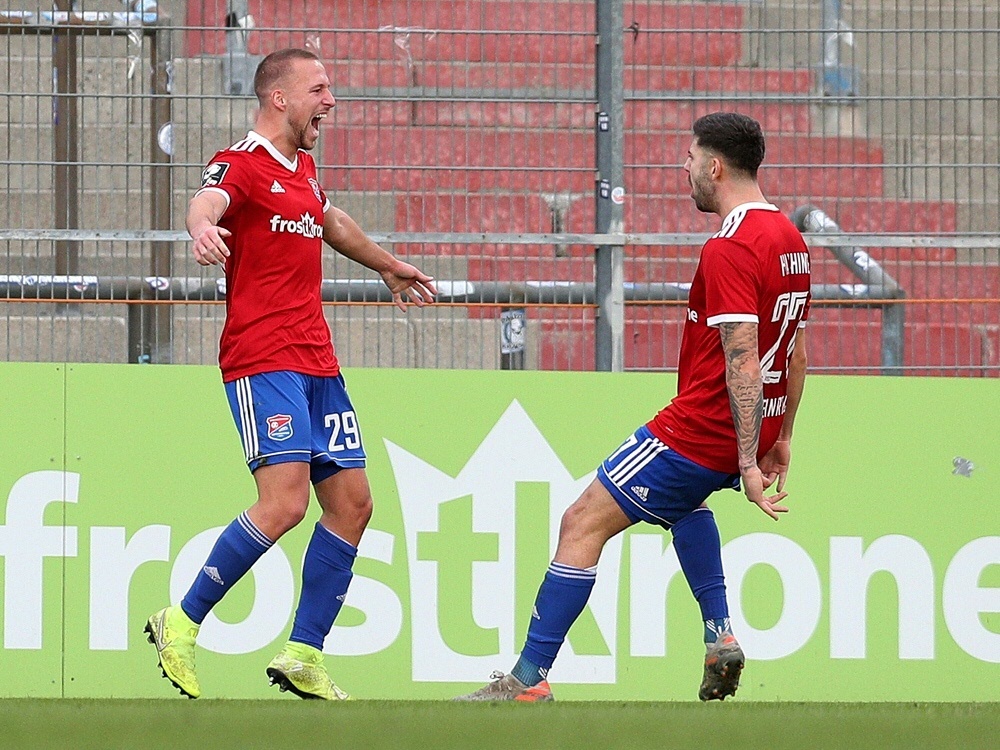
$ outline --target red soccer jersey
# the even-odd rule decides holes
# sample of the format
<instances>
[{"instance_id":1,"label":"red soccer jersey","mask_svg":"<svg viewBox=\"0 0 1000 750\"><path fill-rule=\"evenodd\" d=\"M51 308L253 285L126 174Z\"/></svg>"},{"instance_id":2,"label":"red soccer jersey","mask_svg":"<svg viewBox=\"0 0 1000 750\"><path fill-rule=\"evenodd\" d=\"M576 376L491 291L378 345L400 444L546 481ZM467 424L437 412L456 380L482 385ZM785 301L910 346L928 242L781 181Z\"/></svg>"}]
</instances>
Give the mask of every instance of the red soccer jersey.
<instances>
[{"instance_id":1,"label":"red soccer jersey","mask_svg":"<svg viewBox=\"0 0 1000 750\"><path fill-rule=\"evenodd\" d=\"M762 370L764 405L758 453L758 460L773 446L781 427L786 406L788 360L799 327L804 325L810 301L810 265L808 249L796 227L774 206L766 203L748 203L737 207L725 218L721 230L705 244L689 293L689 302L680 351L677 396L647 424L652 433L678 453L709 469L738 474L738 449L726 381L725 357L718 328L724 322L754 322L758 324L758 344Z\"/></svg>"},{"instance_id":2,"label":"red soccer jersey","mask_svg":"<svg viewBox=\"0 0 1000 750\"><path fill-rule=\"evenodd\" d=\"M251 130L246 138L213 156L203 174L201 191L219 191L229 203L218 224L233 234L225 240L232 254L225 263L227 315L220 342L220 365L225 382L255 374L284 370L319 376L337 376L340 371L321 304L323 222L330 203L317 181L315 164L311 156L300 149L291 163L265 138Z\"/></svg>"}]
</instances>

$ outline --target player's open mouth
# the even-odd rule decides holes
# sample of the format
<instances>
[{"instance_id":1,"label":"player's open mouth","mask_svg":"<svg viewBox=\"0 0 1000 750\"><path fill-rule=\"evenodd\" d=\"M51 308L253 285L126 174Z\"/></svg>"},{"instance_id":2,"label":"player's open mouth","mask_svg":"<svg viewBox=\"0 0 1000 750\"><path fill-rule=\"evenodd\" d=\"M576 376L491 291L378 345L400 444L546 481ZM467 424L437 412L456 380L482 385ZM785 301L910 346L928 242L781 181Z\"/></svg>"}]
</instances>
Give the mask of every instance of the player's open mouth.
<instances>
[{"instance_id":1,"label":"player's open mouth","mask_svg":"<svg viewBox=\"0 0 1000 750\"><path fill-rule=\"evenodd\" d=\"M319 127L322 120L326 118L326 113L324 113L316 116L310 121L312 126L315 131L315 136L319 136Z\"/></svg>"}]
</instances>

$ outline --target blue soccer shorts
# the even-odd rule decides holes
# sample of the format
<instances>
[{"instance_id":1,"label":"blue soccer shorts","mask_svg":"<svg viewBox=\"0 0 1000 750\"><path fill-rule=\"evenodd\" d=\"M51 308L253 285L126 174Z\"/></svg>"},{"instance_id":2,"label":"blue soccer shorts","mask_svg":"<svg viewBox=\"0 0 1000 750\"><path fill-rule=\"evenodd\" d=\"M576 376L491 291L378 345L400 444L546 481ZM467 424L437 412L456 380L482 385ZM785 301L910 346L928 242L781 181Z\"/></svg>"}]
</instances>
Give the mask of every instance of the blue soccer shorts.
<instances>
[{"instance_id":1,"label":"blue soccer shorts","mask_svg":"<svg viewBox=\"0 0 1000 750\"><path fill-rule=\"evenodd\" d=\"M631 436L598 468L597 476L627 516L634 522L642 521L668 528L701 505L713 492L723 489L739 489L740 475L710 470L678 454L658 439L643 425Z\"/></svg>"},{"instance_id":2,"label":"blue soccer shorts","mask_svg":"<svg viewBox=\"0 0 1000 750\"><path fill-rule=\"evenodd\" d=\"M311 481L316 484L344 468L365 468L366 460L359 424L342 376L332 377L311 376L289 371L280 371L247 376L225 384L230 407L243 444L245 458L251 473L265 465L288 462L305 462L310 464Z\"/></svg>"}]
</instances>

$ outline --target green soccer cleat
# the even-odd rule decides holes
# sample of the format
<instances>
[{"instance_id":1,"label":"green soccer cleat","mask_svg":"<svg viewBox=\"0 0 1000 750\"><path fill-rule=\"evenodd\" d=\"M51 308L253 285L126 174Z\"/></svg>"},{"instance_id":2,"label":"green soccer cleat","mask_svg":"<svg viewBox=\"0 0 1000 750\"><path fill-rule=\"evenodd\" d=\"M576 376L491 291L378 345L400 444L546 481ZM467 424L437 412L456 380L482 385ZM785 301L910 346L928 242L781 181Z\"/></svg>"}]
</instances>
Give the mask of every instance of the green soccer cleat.
<instances>
[{"instance_id":1,"label":"green soccer cleat","mask_svg":"<svg viewBox=\"0 0 1000 750\"><path fill-rule=\"evenodd\" d=\"M349 695L335 684L329 676L323 664L323 653L310 645L289 641L282 650L268 665L266 672L272 685L278 685L282 692L289 691L301 698L339 701L351 699Z\"/></svg>"},{"instance_id":2,"label":"green soccer cleat","mask_svg":"<svg viewBox=\"0 0 1000 750\"><path fill-rule=\"evenodd\" d=\"M156 647L162 673L182 694L192 699L198 698L202 692L195 672L195 645L199 626L190 619L180 606L169 606L150 616L144 629L148 636L148 641Z\"/></svg>"},{"instance_id":3,"label":"green soccer cleat","mask_svg":"<svg viewBox=\"0 0 1000 750\"><path fill-rule=\"evenodd\" d=\"M699 692L699 697L701 701L722 700L736 693L746 657L735 637L730 633L724 633L713 643L708 644L705 661L704 676Z\"/></svg>"},{"instance_id":4,"label":"green soccer cleat","mask_svg":"<svg viewBox=\"0 0 1000 750\"><path fill-rule=\"evenodd\" d=\"M529 702L550 702L554 700L548 681L543 681L534 686L529 687L511 674L494 671L491 675L492 682L472 693L457 697L453 701L506 701Z\"/></svg>"}]
</instances>

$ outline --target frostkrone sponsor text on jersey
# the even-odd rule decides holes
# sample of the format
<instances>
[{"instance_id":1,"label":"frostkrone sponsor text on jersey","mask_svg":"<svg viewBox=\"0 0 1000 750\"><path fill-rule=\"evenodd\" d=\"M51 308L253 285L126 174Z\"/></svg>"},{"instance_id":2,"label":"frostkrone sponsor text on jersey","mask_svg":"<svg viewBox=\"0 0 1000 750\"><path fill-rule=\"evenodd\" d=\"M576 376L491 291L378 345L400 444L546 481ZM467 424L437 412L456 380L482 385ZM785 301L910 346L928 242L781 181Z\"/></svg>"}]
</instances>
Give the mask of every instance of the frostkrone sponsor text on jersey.
<instances>
[{"instance_id":1,"label":"frostkrone sponsor text on jersey","mask_svg":"<svg viewBox=\"0 0 1000 750\"><path fill-rule=\"evenodd\" d=\"M315 220L310 213L306 212L298 221L288 220L276 213L270 220L270 227L272 232L280 232L297 234L307 237L319 238L323 236L323 228L322 224L317 224Z\"/></svg>"}]
</instances>

